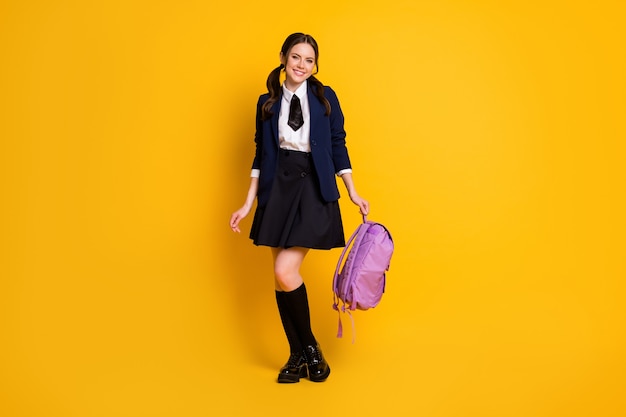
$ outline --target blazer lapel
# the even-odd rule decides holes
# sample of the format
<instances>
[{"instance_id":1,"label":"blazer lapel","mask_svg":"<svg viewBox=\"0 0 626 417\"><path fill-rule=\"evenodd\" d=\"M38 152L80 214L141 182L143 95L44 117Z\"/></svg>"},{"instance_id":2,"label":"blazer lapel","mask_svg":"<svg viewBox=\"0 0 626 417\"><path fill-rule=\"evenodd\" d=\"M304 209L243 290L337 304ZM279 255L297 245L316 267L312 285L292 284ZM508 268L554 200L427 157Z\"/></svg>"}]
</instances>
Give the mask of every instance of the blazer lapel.
<instances>
[{"instance_id":1,"label":"blazer lapel","mask_svg":"<svg viewBox=\"0 0 626 417\"><path fill-rule=\"evenodd\" d=\"M310 139L312 140L319 137L317 130L318 129L325 125L318 119L323 118L325 112L325 108L312 91L310 83L308 83L307 93L309 105L310 115Z\"/></svg>"}]
</instances>

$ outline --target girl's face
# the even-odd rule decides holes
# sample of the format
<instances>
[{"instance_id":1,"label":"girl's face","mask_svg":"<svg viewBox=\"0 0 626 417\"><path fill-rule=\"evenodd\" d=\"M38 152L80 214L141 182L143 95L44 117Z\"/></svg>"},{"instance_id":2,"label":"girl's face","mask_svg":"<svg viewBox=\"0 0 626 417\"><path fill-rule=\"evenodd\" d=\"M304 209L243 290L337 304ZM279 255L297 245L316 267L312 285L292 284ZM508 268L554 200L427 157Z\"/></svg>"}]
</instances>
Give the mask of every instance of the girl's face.
<instances>
[{"instance_id":1,"label":"girl's face","mask_svg":"<svg viewBox=\"0 0 626 417\"><path fill-rule=\"evenodd\" d=\"M288 89L293 92L306 80L311 76L316 61L315 52L312 46L306 43L298 43L292 47L285 57L281 52L281 61L285 66L286 80L285 82Z\"/></svg>"}]
</instances>

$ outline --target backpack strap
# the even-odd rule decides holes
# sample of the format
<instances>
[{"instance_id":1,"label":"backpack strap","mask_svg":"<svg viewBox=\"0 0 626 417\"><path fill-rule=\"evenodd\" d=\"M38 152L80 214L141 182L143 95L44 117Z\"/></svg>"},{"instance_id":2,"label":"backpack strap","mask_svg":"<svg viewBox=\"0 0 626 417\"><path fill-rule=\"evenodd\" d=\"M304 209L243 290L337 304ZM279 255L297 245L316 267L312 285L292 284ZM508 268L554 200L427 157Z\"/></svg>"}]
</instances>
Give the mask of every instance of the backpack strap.
<instances>
[{"instance_id":1,"label":"backpack strap","mask_svg":"<svg viewBox=\"0 0 626 417\"><path fill-rule=\"evenodd\" d=\"M350 310L345 308L345 303L340 307L335 303L333 307L338 313L338 327L337 338L342 338L343 334L343 327L341 319L341 312L346 313L349 315L351 321L352 333L352 343L355 344L356 332L354 320Z\"/></svg>"},{"instance_id":2,"label":"backpack strap","mask_svg":"<svg viewBox=\"0 0 626 417\"><path fill-rule=\"evenodd\" d=\"M360 225L354 232L344 247L341 254L334 274L333 281L333 296L334 298L333 309L338 312L338 325L337 338L342 338L343 334L343 328L341 320L341 311L345 312L345 301L340 309L339 304L339 299L336 291L336 287L338 278L339 270L350 245L353 241L360 230Z\"/></svg>"},{"instance_id":3,"label":"backpack strap","mask_svg":"<svg viewBox=\"0 0 626 417\"><path fill-rule=\"evenodd\" d=\"M352 344L356 343L355 342L356 336L356 331L355 326L354 319L352 315L350 310L347 311L347 312L350 318L352 327Z\"/></svg>"},{"instance_id":4,"label":"backpack strap","mask_svg":"<svg viewBox=\"0 0 626 417\"><path fill-rule=\"evenodd\" d=\"M336 291L336 287L340 268L348 249L359 233L366 221L366 216L363 214L363 223L359 225L350 237L344 247L337 263L337 264L333 279L333 296L334 298L333 309L338 311L338 327L337 338L342 338L343 334L343 328L341 320L341 312L346 312L346 305L344 301L340 309L339 300ZM354 320L349 309L347 310L350 317L352 326L352 343L355 343L355 329ZM350 306L350 308L354 309L356 307Z\"/></svg>"},{"instance_id":5,"label":"backpack strap","mask_svg":"<svg viewBox=\"0 0 626 417\"><path fill-rule=\"evenodd\" d=\"M349 248L351 243L353 242L361 228L361 224L353 233L344 247L337 263L336 269L334 274L333 283L333 291L335 294L335 302L337 301L336 294L334 290L336 287L338 277L340 268L346 254Z\"/></svg>"}]
</instances>

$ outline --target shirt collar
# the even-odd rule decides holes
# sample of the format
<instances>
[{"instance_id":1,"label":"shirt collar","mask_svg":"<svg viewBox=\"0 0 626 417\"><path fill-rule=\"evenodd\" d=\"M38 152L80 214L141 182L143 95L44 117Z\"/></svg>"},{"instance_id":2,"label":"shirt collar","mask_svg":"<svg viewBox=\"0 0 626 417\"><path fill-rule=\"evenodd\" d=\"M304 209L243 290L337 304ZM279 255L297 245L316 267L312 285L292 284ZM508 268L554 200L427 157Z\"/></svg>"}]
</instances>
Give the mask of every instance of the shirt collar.
<instances>
[{"instance_id":1,"label":"shirt collar","mask_svg":"<svg viewBox=\"0 0 626 417\"><path fill-rule=\"evenodd\" d=\"M287 101L291 101L291 99L294 94L298 96L298 98L302 100L306 95L307 91L308 80L305 80L298 88L295 92L296 93L293 93L287 89L284 83L283 82L282 87L283 95Z\"/></svg>"}]
</instances>

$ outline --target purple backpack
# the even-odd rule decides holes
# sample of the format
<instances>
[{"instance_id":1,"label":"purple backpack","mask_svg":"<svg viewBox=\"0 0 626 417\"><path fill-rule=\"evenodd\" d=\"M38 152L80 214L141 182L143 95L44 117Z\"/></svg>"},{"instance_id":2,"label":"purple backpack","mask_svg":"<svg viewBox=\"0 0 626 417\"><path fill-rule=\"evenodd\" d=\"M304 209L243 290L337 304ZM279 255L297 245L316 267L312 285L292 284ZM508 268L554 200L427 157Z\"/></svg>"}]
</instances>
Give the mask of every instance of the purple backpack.
<instances>
[{"instance_id":1,"label":"purple backpack","mask_svg":"<svg viewBox=\"0 0 626 417\"><path fill-rule=\"evenodd\" d=\"M355 336L354 322L350 311L358 310L365 310L375 307L380 301L385 290L386 275L394 249L392 237L386 227L379 223L368 221L363 215L363 223L359 225L346 244L338 261L333 280L334 303L333 308L339 312L338 330L337 337L341 338L343 334L341 319L341 312L347 312L350 316L352 322L353 338L354 344ZM348 253L346 260L340 273L339 271L347 251ZM343 306L339 307L339 301L343 302Z\"/></svg>"}]
</instances>

